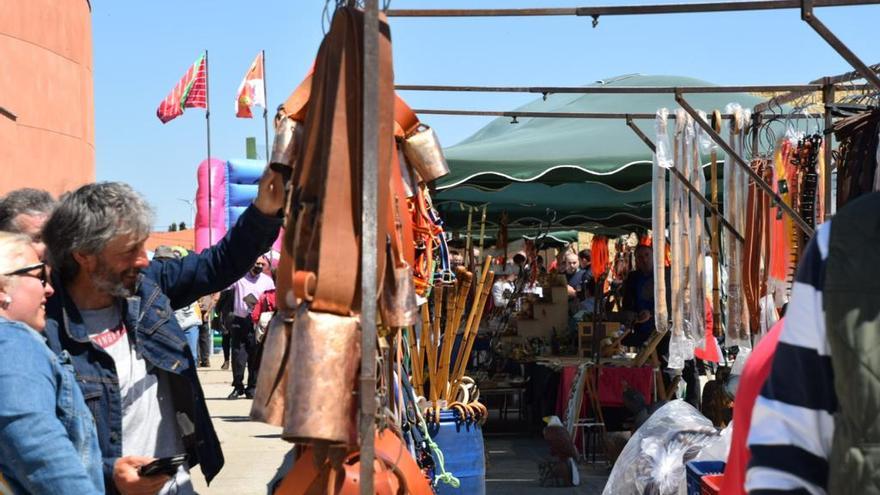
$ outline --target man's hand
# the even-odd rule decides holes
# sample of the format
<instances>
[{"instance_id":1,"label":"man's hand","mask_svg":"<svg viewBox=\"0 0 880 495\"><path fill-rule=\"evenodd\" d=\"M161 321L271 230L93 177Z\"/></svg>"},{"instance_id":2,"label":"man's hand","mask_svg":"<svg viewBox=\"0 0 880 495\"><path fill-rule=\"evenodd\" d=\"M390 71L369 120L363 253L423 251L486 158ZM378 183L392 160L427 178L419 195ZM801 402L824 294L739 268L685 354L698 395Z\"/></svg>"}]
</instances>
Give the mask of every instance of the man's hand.
<instances>
[{"instance_id":1,"label":"man's hand","mask_svg":"<svg viewBox=\"0 0 880 495\"><path fill-rule=\"evenodd\" d=\"M170 478L165 475L160 475L141 477L138 473L138 468L155 460L153 457L133 456L127 456L117 459L114 465L113 478L114 483L119 491L124 495L155 495L165 484Z\"/></svg>"},{"instance_id":2,"label":"man's hand","mask_svg":"<svg viewBox=\"0 0 880 495\"><path fill-rule=\"evenodd\" d=\"M270 216L276 216L284 206L284 185L282 175L266 167L261 178L259 183L257 196L253 203L258 210L265 215Z\"/></svg>"}]
</instances>

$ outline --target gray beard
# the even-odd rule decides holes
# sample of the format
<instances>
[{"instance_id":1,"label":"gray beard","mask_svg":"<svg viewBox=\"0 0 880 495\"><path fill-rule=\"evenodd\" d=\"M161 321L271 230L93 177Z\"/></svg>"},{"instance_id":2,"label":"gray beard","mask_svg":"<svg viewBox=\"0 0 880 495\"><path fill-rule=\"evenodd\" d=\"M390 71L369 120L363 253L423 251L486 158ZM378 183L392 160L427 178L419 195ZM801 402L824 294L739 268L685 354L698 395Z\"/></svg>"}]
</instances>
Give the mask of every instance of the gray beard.
<instances>
[{"instance_id":1,"label":"gray beard","mask_svg":"<svg viewBox=\"0 0 880 495\"><path fill-rule=\"evenodd\" d=\"M100 269L91 275L92 281L96 289L104 292L115 297L119 297L126 298L131 296L131 291L117 278L112 274L104 270Z\"/></svg>"}]
</instances>

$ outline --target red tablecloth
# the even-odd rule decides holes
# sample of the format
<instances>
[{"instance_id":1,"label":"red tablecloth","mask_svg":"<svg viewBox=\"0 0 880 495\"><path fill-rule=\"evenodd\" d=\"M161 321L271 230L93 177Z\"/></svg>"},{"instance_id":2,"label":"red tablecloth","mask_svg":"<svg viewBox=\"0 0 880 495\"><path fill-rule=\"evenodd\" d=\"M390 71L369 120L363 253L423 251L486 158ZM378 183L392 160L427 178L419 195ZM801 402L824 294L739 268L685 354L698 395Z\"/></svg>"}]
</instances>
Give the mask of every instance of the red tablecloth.
<instances>
[{"instance_id":1,"label":"red tablecloth","mask_svg":"<svg viewBox=\"0 0 880 495\"><path fill-rule=\"evenodd\" d=\"M632 388L640 391L645 398L647 404L651 404L653 396L653 384L654 374L651 366L637 368L617 367L603 367L600 371L598 397L601 406L618 407L623 405L622 397L624 380ZM564 418L564 413L568 403L568 398L577 370L575 365L563 368L560 380L556 406L557 414L560 418ZM582 401L583 403L580 416L585 417L589 409L589 401L585 395ZM586 393L586 386L583 391Z\"/></svg>"}]
</instances>

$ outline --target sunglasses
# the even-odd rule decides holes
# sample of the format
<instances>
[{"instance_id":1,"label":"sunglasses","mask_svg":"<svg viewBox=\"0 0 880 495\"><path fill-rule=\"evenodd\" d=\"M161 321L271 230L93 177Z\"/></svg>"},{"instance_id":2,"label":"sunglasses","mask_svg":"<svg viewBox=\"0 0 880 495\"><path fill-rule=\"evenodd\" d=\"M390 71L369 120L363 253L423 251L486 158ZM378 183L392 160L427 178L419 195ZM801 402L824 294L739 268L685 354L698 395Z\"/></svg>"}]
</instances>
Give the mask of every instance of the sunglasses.
<instances>
[{"instance_id":1,"label":"sunglasses","mask_svg":"<svg viewBox=\"0 0 880 495\"><path fill-rule=\"evenodd\" d=\"M5 276L23 276L32 277L38 279L44 288L48 283L48 277L46 265L43 261L35 264L29 265L13 271L2 274ZM37 274L29 273L32 271L38 269L41 271Z\"/></svg>"}]
</instances>

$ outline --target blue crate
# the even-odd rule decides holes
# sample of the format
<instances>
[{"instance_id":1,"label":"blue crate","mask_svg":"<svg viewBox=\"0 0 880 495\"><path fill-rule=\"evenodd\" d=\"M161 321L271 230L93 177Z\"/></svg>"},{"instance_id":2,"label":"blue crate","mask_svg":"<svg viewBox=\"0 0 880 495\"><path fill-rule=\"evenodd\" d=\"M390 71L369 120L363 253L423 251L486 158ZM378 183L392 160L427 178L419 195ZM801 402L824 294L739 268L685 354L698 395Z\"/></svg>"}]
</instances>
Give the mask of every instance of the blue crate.
<instances>
[{"instance_id":1,"label":"blue crate","mask_svg":"<svg viewBox=\"0 0 880 495\"><path fill-rule=\"evenodd\" d=\"M726 463L723 461L691 461L686 464L687 495L701 495L701 480L704 475L719 474L723 474Z\"/></svg>"}]
</instances>

